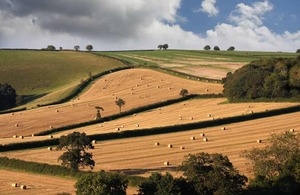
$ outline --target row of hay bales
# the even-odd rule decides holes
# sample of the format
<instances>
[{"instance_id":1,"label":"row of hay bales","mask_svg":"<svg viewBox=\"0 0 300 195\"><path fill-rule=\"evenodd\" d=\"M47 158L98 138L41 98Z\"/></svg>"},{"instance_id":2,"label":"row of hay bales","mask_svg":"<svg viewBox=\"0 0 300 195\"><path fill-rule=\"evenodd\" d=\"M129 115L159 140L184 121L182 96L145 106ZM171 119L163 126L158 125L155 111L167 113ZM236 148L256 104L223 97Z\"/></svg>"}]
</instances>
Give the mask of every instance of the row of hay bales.
<instances>
[{"instance_id":1,"label":"row of hay bales","mask_svg":"<svg viewBox=\"0 0 300 195\"><path fill-rule=\"evenodd\" d=\"M25 190L27 189L27 186L25 185L20 185L17 183L12 183L11 186L14 187L20 187L20 189Z\"/></svg>"}]
</instances>

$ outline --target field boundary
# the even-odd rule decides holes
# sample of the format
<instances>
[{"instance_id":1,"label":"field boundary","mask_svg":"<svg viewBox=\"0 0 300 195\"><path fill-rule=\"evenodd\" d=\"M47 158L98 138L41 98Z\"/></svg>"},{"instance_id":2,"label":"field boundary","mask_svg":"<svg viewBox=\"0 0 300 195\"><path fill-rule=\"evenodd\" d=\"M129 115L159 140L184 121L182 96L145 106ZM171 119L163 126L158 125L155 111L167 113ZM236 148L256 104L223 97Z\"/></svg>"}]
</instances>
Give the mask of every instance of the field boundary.
<instances>
[{"instance_id":1,"label":"field boundary","mask_svg":"<svg viewBox=\"0 0 300 195\"><path fill-rule=\"evenodd\" d=\"M158 127L150 128L135 130L129 130L118 132L114 132L102 134L87 135L91 139L100 141L118 139L135 137L162 134L180 132L193 130L195 129L211 127L233 123L241 122L263 118L264 118L296 112L300 112L300 105L292 106L287 108L283 108L274 110L251 114L224 118L220 119L206 121L202 121L194 123L183 124L170 126ZM58 137L53 139L43 140L39 141L18 143L13 143L5 145L0 146L0 152L15 150L30 149L40 147L44 147L49 146L58 145L59 141Z\"/></svg>"}]
</instances>

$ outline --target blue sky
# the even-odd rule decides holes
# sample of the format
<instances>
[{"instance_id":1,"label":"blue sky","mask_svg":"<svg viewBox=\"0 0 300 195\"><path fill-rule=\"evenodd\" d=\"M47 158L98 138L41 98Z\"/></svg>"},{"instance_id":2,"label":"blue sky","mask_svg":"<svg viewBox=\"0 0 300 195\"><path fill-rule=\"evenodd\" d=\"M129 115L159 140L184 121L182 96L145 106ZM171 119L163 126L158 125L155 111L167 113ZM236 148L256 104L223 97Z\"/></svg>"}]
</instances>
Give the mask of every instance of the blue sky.
<instances>
[{"instance_id":1,"label":"blue sky","mask_svg":"<svg viewBox=\"0 0 300 195\"><path fill-rule=\"evenodd\" d=\"M224 50L233 45L237 50L266 51L285 51L294 52L300 48L300 14L299 10L300 0L168 0L85 0L0 0L0 48L44 48L50 45L71 49L78 44L83 51L87 44L92 44L95 50L119 50L142 49L156 49L159 44L169 43L170 49L192 49L201 50L207 44L213 46L217 45Z\"/></svg>"}]
</instances>

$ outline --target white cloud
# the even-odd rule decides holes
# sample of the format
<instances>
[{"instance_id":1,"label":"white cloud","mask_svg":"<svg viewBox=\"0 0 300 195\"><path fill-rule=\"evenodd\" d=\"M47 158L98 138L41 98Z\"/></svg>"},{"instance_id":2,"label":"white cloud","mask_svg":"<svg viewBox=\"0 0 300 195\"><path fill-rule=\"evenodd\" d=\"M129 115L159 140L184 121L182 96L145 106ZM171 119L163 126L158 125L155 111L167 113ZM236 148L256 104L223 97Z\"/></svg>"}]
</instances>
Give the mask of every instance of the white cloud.
<instances>
[{"instance_id":1,"label":"white cloud","mask_svg":"<svg viewBox=\"0 0 300 195\"><path fill-rule=\"evenodd\" d=\"M198 11L200 11L208 14L209 17L216 16L218 15L219 11L215 4L216 4L216 0L202 0L201 7Z\"/></svg>"}]
</instances>

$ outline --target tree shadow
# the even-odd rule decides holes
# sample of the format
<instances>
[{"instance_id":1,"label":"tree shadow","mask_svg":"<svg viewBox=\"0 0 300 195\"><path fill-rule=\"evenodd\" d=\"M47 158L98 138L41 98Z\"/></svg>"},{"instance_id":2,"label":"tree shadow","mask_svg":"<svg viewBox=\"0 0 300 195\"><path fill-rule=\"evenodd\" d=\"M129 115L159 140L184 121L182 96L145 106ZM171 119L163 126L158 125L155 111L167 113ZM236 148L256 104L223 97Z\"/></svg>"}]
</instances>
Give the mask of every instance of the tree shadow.
<instances>
[{"instance_id":1,"label":"tree shadow","mask_svg":"<svg viewBox=\"0 0 300 195\"><path fill-rule=\"evenodd\" d=\"M136 175L143 174L151 172L157 172L168 171L166 172L173 171L178 171L178 166L169 166L165 167L161 167L149 169L116 169L110 170L111 172L122 173L126 174L127 175Z\"/></svg>"},{"instance_id":2,"label":"tree shadow","mask_svg":"<svg viewBox=\"0 0 300 195\"><path fill-rule=\"evenodd\" d=\"M42 97L48 94L49 93L44 93L42 94L37 94L39 95L35 94L25 95L21 95L18 97L22 99L17 100L20 102L18 102L18 106L26 104Z\"/></svg>"}]
</instances>

